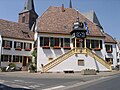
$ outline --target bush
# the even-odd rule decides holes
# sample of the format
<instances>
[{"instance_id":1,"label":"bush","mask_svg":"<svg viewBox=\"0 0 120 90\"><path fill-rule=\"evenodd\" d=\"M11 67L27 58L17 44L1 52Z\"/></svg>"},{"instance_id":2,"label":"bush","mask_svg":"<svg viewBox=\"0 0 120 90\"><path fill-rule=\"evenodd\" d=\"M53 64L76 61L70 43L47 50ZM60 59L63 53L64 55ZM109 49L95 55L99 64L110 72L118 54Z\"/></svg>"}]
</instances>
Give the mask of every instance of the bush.
<instances>
[{"instance_id":1,"label":"bush","mask_svg":"<svg viewBox=\"0 0 120 90\"><path fill-rule=\"evenodd\" d=\"M1 71L3 72L6 72L6 67L1 67Z\"/></svg>"},{"instance_id":2,"label":"bush","mask_svg":"<svg viewBox=\"0 0 120 90\"><path fill-rule=\"evenodd\" d=\"M16 68L16 64L12 63L11 63L7 66L10 66L10 68L14 68L12 67Z\"/></svg>"},{"instance_id":3,"label":"bush","mask_svg":"<svg viewBox=\"0 0 120 90\"><path fill-rule=\"evenodd\" d=\"M34 63L30 63L29 68L28 66L28 70L33 71L35 72L36 70L36 66L34 65L32 64Z\"/></svg>"}]
</instances>

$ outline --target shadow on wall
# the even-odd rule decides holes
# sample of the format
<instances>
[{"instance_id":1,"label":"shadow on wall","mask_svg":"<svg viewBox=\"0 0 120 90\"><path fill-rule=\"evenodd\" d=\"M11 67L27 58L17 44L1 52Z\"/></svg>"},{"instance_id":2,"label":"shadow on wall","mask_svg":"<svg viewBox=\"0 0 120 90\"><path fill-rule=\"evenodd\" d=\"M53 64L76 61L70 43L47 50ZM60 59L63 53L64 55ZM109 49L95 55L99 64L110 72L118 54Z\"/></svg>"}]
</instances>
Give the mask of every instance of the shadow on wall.
<instances>
[{"instance_id":1,"label":"shadow on wall","mask_svg":"<svg viewBox=\"0 0 120 90\"><path fill-rule=\"evenodd\" d=\"M57 57L63 54L61 50L62 49L54 49L54 52L56 56Z\"/></svg>"},{"instance_id":2,"label":"shadow on wall","mask_svg":"<svg viewBox=\"0 0 120 90\"><path fill-rule=\"evenodd\" d=\"M52 49L43 49L43 51L47 58L48 57L53 56L53 54L51 50Z\"/></svg>"},{"instance_id":3,"label":"shadow on wall","mask_svg":"<svg viewBox=\"0 0 120 90\"><path fill-rule=\"evenodd\" d=\"M102 58L104 58L104 57L101 51L95 51L96 54Z\"/></svg>"},{"instance_id":4,"label":"shadow on wall","mask_svg":"<svg viewBox=\"0 0 120 90\"><path fill-rule=\"evenodd\" d=\"M33 90L31 89L19 88L15 88L2 84L0 84L0 90Z\"/></svg>"},{"instance_id":5,"label":"shadow on wall","mask_svg":"<svg viewBox=\"0 0 120 90\"><path fill-rule=\"evenodd\" d=\"M97 71L98 70L99 72L99 67L97 61L94 59Z\"/></svg>"}]
</instances>

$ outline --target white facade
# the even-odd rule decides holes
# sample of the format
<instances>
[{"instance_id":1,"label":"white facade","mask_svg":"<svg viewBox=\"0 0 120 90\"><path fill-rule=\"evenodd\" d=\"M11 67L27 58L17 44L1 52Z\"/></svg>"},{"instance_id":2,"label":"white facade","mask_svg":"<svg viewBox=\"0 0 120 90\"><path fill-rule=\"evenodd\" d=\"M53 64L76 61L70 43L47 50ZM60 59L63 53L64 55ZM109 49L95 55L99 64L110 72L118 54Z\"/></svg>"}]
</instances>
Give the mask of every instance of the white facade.
<instances>
[{"instance_id":1,"label":"white facade","mask_svg":"<svg viewBox=\"0 0 120 90\"><path fill-rule=\"evenodd\" d=\"M101 71L109 71L109 69L108 69L103 65L96 60L92 57L88 55L87 57L86 54L78 54L76 55L78 56L74 55L65 60L59 64L55 66L49 70L47 71L50 72L62 72L66 70L80 71L84 69L93 69ZM58 57L64 54L68 51L70 50L65 50L64 48L56 49L55 49L51 47L48 49L44 49L41 47L40 46L40 37L53 37L66 38L70 38L70 45L71 49L73 48L72 37L70 35L64 36L66 35L57 35L53 34L55 35L48 34L50 35L46 34L38 34L38 40L37 38L38 43L37 52L37 71L42 71L43 68L42 67L50 62L52 62L48 59L50 58L54 59L53 60ZM87 39L98 40L102 40L102 49L100 51L96 51L92 50L92 52L96 53L97 55L105 60L105 59L111 57L109 58L113 58L113 62L112 66L116 67L115 66L117 65L116 44L108 43L111 45L112 45L113 50L112 53L107 53L106 50L105 45L108 44L104 42L104 38L103 38L87 37ZM79 66L78 64L78 60L84 60L84 66Z\"/></svg>"}]
</instances>

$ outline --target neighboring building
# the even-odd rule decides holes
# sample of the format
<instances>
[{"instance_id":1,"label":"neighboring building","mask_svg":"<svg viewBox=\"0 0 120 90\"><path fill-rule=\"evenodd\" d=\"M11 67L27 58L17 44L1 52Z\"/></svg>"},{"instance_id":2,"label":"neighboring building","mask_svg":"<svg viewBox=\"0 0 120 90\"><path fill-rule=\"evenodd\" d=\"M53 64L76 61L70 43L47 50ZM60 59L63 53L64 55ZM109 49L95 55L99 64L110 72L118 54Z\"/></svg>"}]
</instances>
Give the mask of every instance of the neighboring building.
<instances>
[{"instance_id":1,"label":"neighboring building","mask_svg":"<svg viewBox=\"0 0 120 90\"><path fill-rule=\"evenodd\" d=\"M37 40L38 44L37 51L37 70L43 72L62 72L68 70L76 71L80 71L84 69L95 69L101 71L107 71L111 70L111 63L113 67L114 68L115 68L117 64L116 55L116 49L115 44L116 46L116 41L109 35L103 32L103 28L101 27L100 23L96 24L95 22L88 19L80 13L74 9L72 8L64 8L64 6L60 7L53 7L51 6L44 12L42 16L41 16L37 19L36 34L34 34L38 36ZM83 40L83 48L81 52L80 50L80 43L81 39L79 38L73 38L73 37L70 33L73 29L73 23L75 23L77 19L78 16L82 22L86 21L88 25L89 33L87 33L87 37L84 39Z\"/></svg>"},{"instance_id":2,"label":"neighboring building","mask_svg":"<svg viewBox=\"0 0 120 90\"><path fill-rule=\"evenodd\" d=\"M0 51L0 59L1 67L6 67L9 63L13 62L14 63L19 67L23 67L23 70L27 70L28 65L31 61L32 63L32 56L31 54L34 48L34 32L30 31L34 29L34 26L36 22L36 20L38 16L35 11L34 8L33 0L26 0L25 4L24 9L21 13L19 13L18 23L5 20L0 19L0 48L1 46Z\"/></svg>"}]
</instances>

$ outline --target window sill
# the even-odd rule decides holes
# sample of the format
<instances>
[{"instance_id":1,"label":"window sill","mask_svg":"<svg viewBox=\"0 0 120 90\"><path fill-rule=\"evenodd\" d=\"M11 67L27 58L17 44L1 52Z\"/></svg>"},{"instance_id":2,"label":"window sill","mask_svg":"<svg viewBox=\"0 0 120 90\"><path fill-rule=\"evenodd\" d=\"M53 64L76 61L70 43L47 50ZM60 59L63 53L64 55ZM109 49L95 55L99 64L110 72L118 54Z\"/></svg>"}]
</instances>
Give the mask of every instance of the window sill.
<instances>
[{"instance_id":1,"label":"window sill","mask_svg":"<svg viewBox=\"0 0 120 90\"><path fill-rule=\"evenodd\" d=\"M50 49L50 46L42 46L43 49Z\"/></svg>"}]
</instances>

